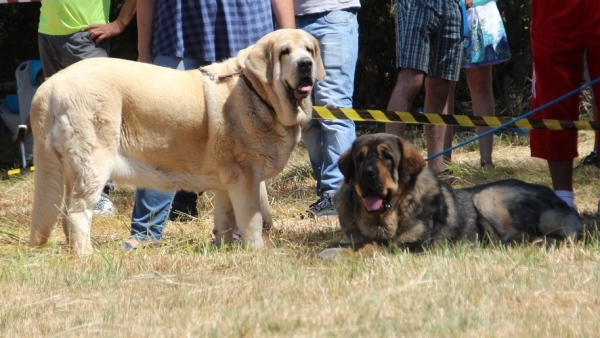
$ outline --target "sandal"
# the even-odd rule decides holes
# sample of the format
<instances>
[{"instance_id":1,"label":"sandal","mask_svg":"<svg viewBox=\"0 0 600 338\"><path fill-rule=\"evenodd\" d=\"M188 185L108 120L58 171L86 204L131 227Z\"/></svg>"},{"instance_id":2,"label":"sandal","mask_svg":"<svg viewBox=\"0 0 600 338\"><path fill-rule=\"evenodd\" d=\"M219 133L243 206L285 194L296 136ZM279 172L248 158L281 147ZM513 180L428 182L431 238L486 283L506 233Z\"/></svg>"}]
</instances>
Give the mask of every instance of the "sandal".
<instances>
[{"instance_id":1,"label":"sandal","mask_svg":"<svg viewBox=\"0 0 600 338\"><path fill-rule=\"evenodd\" d=\"M120 245L120 249L124 250L125 251L129 251L136 250L142 243L139 239L135 238L130 238L124 242Z\"/></svg>"},{"instance_id":2,"label":"sandal","mask_svg":"<svg viewBox=\"0 0 600 338\"><path fill-rule=\"evenodd\" d=\"M233 234L233 243L234 243L238 245L242 245L243 244L241 232L237 229L236 229Z\"/></svg>"}]
</instances>

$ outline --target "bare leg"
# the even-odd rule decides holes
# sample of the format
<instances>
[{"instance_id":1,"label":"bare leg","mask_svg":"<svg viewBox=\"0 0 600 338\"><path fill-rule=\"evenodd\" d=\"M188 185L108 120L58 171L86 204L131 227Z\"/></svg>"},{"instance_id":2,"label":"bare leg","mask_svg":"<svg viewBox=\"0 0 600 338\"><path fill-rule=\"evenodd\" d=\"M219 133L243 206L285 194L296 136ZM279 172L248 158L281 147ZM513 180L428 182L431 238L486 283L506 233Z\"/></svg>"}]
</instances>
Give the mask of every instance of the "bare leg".
<instances>
[{"instance_id":1,"label":"bare leg","mask_svg":"<svg viewBox=\"0 0 600 338\"><path fill-rule=\"evenodd\" d=\"M443 114L446 104L450 88L451 81L436 77L427 77L425 80L425 88L426 94L424 108L425 112L436 114ZM429 157L440 152L444 149L444 143L446 126L434 125L425 125L425 131L427 143L427 150ZM438 173L444 171L444 160L443 156L438 156L428 162L428 166L434 173Z\"/></svg>"},{"instance_id":2,"label":"bare leg","mask_svg":"<svg viewBox=\"0 0 600 338\"><path fill-rule=\"evenodd\" d=\"M36 154L42 154L37 157L36 169L34 172L34 194L30 238L30 247L36 247L46 244L59 215L63 198L63 180L60 168L53 158L45 156L43 147L40 145L37 149Z\"/></svg>"},{"instance_id":3,"label":"bare leg","mask_svg":"<svg viewBox=\"0 0 600 338\"><path fill-rule=\"evenodd\" d=\"M492 85L492 65L483 67L466 69L467 81L471 93L473 112L475 116L495 116L495 103ZM493 135L491 134L479 139L480 153L480 158L482 167L493 167L492 157L493 139ZM491 128L485 127L477 127L476 129L478 134L484 133Z\"/></svg>"},{"instance_id":4,"label":"bare leg","mask_svg":"<svg viewBox=\"0 0 600 338\"><path fill-rule=\"evenodd\" d=\"M573 191L573 161L571 160L569 161L548 161L548 164L552 181L553 188L556 192L558 190Z\"/></svg>"},{"instance_id":5,"label":"bare leg","mask_svg":"<svg viewBox=\"0 0 600 338\"><path fill-rule=\"evenodd\" d=\"M406 112L410 110L413 100L418 93L423 83L424 74L422 71L409 68L404 68L399 71L396 84L392 92L387 109L389 111L397 111ZM405 129L405 123L387 123L385 127L386 133L403 136Z\"/></svg>"},{"instance_id":6,"label":"bare leg","mask_svg":"<svg viewBox=\"0 0 600 338\"><path fill-rule=\"evenodd\" d=\"M446 104L442 113L448 115L454 115L454 105L455 101L454 99L454 95L456 84L453 80L450 84L450 87ZM453 132L453 126L447 126L445 133L444 145L444 149L452 148L453 137L454 133ZM451 151L443 155L445 162L451 162L452 157L452 153Z\"/></svg>"}]
</instances>

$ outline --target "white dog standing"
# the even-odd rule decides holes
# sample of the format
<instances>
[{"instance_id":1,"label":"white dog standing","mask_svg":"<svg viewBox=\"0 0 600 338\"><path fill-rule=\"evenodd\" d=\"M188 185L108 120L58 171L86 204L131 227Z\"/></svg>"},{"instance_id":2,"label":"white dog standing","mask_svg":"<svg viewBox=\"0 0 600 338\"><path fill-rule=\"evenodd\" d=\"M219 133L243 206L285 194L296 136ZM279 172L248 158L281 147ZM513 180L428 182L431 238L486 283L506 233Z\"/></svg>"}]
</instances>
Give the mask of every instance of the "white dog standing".
<instances>
[{"instance_id":1,"label":"white dog standing","mask_svg":"<svg viewBox=\"0 0 600 338\"><path fill-rule=\"evenodd\" d=\"M54 75L39 88L33 100L31 115L36 171L30 242L33 247L45 244L62 209L62 227L75 254L84 254L93 251L90 236L92 211L107 180L166 191L184 189L192 191L215 190L215 209L214 218L217 243L231 243L233 230L238 227L245 243L253 249L264 247L262 236L263 209L268 206L264 180L276 175L282 171L299 139L300 126L311 118L312 107L310 95L314 82L325 76L318 43L311 35L301 30L282 29L266 35L255 44L240 52L237 57L196 70L180 71L142 63L108 58L97 58L81 61Z\"/></svg>"}]
</instances>

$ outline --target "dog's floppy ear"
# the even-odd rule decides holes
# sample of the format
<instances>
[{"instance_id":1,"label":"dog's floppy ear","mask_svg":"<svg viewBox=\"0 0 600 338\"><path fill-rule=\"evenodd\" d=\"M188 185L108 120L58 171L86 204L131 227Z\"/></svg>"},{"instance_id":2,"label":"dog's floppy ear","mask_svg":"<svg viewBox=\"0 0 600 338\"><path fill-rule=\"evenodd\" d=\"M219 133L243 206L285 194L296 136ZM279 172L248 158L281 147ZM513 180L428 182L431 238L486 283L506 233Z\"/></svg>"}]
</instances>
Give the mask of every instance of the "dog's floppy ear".
<instances>
[{"instance_id":1,"label":"dog's floppy ear","mask_svg":"<svg viewBox=\"0 0 600 338\"><path fill-rule=\"evenodd\" d=\"M354 173L354 164L352 158L352 146L351 148L345 151L340 157L338 161L338 166L340 170L344 176L344 181L347 185L353 179Z\"/></svg>"},{"instance_id":2,"label":"dog's floppy ear","mask_svg":"<svg viewBox=\"0 0 600 338\"><path fill-rule=\"evenodd\" d=\"M245 68L249 70L253 74L263 83L271 83L273 79L273 53L274 39L261 39L254 45L249 48L248 56L245 61Z\"/></svg>"},{"instance_id":3,"label":"dog's floppy ear","mask_svg":"<svg viewBox=\"0 0 600 338\"><path fill-rule=\"evenodd\" d=\"M317 69L316 70L316 76L317 80L322 80L325 78L326 74L321 56L321 49L319 45L319 43L315 38L314 41L315 55L314 57Z\"/></svg>"},{"instance_id":4,"label":"dog's floppy ear","mask_svg":"<svg viewBox=\"0 0 600 338\"><path fill-rule=\"evenodd\" d=\"M420 173L426 165L426 163L424 159L413 146L402 138L398 137L398 146L401 153L401 157L400 161L398 165L398 173L401 179L404 183L408 183L413 175Z\"/></svg>"}]
</instances>

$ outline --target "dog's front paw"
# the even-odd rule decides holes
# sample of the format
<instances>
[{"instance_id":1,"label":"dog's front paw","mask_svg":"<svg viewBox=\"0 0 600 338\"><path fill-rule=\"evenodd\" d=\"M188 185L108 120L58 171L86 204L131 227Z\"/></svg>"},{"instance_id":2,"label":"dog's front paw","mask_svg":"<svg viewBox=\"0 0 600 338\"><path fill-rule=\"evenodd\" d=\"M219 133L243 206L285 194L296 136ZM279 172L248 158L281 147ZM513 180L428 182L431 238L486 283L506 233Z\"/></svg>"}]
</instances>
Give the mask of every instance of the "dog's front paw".
<instances>
[{"instance_id":1,"label":"dog's front paw","mask_svg":"<svg viewBox=\"0 0 600 338\"><path fill-rule=\"evenodd\" d=\"M336 247L338 248L328 248L321 251L318 255L319 258L324 260L328 260L337 259L342 256L345 249L340 247Z\"/></svg>"}]
</instances>

